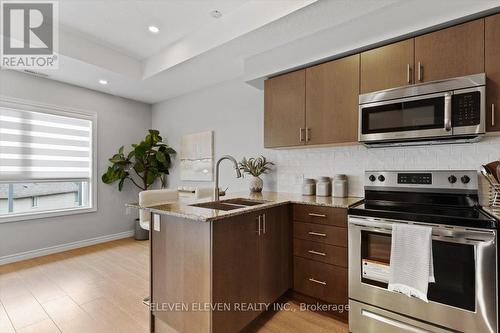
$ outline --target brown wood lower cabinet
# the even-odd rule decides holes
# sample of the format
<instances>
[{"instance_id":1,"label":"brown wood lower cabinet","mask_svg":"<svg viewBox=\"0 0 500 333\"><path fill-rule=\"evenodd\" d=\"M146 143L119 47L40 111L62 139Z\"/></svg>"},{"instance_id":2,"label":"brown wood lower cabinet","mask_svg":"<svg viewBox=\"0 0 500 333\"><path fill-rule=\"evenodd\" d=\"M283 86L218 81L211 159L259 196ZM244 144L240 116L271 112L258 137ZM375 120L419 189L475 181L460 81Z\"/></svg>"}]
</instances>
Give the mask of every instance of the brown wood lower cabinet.
<instances>
[{"instance_id":1,"label":"brown wood lower cabinet","mask_svg":"<svg viewBox=\"0 0 500 333\"><path fill-rule=\"evenodd\" d=\"M321 243L309 241L298 239L294 239L293 244L294 252L294 256L297 256L325 263L339 266L343 267L347 267L347 248L343 247L329 245Z\"/></svg>"},{"instance_id":2,"label":"brown wood lower cabinet","mask_svg":"<svg viewBox=\"0 0 500 333\"><path fill-rule=\"evenodd\" d=\"M347 227L347 210L342 208L336 208L321 206L299 204L295 204L293 207L293 220L311 223L315 223L335 226L340 227Z\"/></svg>"},{"instance_id":3,"label":"brown wood lower cabinet","mask_svg":"<svg viewBox=\"0 0 500 333\"><path fill-rule=\"evenodd\" d=\"M330 312L347 320L347 312L343 310L348 303L348 272L347 229L347 209L309 206L305 205L294 205L293 210L293 287L295 291L301 294L326 303L330 303L339 307L332 307Z\"/></svg>"},{"instance_id":4,"label":"brown wood lower cabinet","mask_svg":"<svg viewBox=\"0 0 500 333\"><path fill-rule=\"evenodd\" d=\"M210 328L210 313L201 311L196 312L179 310L178 305L197 303L203 304L210 301L210 223L197 223L183 218L154 214L154 219L160 219L160 228L151 231L150 236L152 257L151 266L151 291L152 303L156 309L152 312L156 318L166 323L171 327L180 332L207 332Z\"/></svg>"},{"instance_id":5,"label":"brown wood lower cabinet","mask_svg":"<svg viewBox=\"0 0 500 333\"><path fill-rule=\"evenodd\" d=\"M289 219L289 207L288 205L265 210L261 217L262 231L260 236L259 259L259 302L264 303L271 303L277 300L285 291L291 287L290 280L291 264L290 266L291 250L291 223Z\"/></svg>"},{"instance_id":6,"label":"brown wood lower cabinet","mask_svg":"<svg viewBox=\"0 0 500 333\"><path fill-rule=\"evenodd\" d=\"M212 317L214 332L236 332L240 330L261 313L257 311L235 311L234 306L245 303L250 304L259 302L259 291L260 287L259 278L259 237L257 232L258 224L258 214L251 213L221 221L215 222L213 226L213 271L212 275L213 291L213 303L231 306L230 311L214 311Z\"/></svg>"},{"instance_id":7,"label":"brown wood lower cabinet","mask_svg":"<svg viewBox=\"0 0 500 333\"><path fill-rule=\"evenodd\" d=\"M347 304L347 268L329 265L298 257L294 257L294 290L309 296L334 304L343 305Z\"/></svg>"},{"instance_id":8,"label":"brown wood lower cabinet","mask_svg":"<svg viewBox=\"0 0 500 333\"><path fill-rule=\"evenodd\" d=\"M154 219L160 218L160 227L151 232L151 248L152 252L151 273L151 287L152 301L157 308L153 313L155 320L160 320L159 326L168 325L171 329L181 332L237 332L241 330L267 308L255 308L257 304L274 302L291 287L291 224L288 204L211 222L201 222L170 216L153 214Z\"/></svg>"},{"instance_id":9,"label":"brown wood lower cabinet","mask_svg":"<svg viewBox=\"0 0 500 333\"><path fill-rule=\"evenodd\" d=\"M212 318L213 332L238 332L254 319L265 309L259 308L254 311L244 311L243 306L274 302L290 288L290 224L287 204L285 205L235 217L213 223L213 259L212 278L213 284L212 295L214 304L222 304L230 307L230 311L214 311Z\"/></svg>"},{"instance_id":10,"label":"brown wood lower cabinet","mask_svg":"<svg viewBox=\"0 0 500 333\"><path fill-rule=\"evenodd\" d=\"M305 223L294 221L293 226L293 234L294 238L302 239L307 240L334 245L338 246L347 247L347 228L334 227L311 223Z\"/></svg>"},{"instance_id":11,"label":"brown wood lower cabinet","mask_svg":"<svg viewBox=\"0 0 500 333\"><path fill-rule=\"evenodd\" d=\"M154 322L180 332L239 332L267 308L258 304L268 304L275 301L293 287L298 293L322 302L345 305L347 301L347 228L341 218L346 212L335 208L322 207L320 211L313 207L306 212L320 213L328 216L320 223L292 222L291 211L298 212L307 219L309 214L304 215L304 207L292 209L291 205L285 204L211 222L200 222L172 216L153 214L153 220L160 218L160 224L151 233L151 292L153 307ZM338 314L345 317L346 312Z\"/></svg>"}]
</instances>

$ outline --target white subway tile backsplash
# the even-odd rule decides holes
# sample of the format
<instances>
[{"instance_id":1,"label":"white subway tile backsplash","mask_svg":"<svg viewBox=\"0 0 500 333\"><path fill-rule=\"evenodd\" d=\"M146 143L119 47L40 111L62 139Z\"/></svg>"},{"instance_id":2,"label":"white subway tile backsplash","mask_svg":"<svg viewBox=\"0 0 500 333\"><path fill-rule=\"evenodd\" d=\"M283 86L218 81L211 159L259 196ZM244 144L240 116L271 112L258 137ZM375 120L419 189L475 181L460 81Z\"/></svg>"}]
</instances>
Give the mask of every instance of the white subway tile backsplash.
<instances>
[{"instance_id":1,"label":"white subway tile backsplash","mask_svg":"<svg viewBox=\"0 0 500 333\"><path fill-rule=\"evenodd\" d=\"M309 148L276 151L277 183L277 191L300 193L303 178L317 178L321 176L328 176L332 177L336 174L346 174L349 178L349 196L363 196L363 175L365 170L394 170L473 169L478 170L480 165L500 159L500 136L486 136L478 143L440 145L413 147L375 148L369 149L361 145L355 145L343 147Z\"/></svg>"}]
</instances>

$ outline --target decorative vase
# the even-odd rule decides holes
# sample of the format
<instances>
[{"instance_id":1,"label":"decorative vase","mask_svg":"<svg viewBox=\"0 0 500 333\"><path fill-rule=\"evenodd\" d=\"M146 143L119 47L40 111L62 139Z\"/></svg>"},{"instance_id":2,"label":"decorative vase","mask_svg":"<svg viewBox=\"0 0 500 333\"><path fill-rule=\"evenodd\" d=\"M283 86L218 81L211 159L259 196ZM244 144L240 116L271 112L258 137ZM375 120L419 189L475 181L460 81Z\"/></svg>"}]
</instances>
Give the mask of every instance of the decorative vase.
<instances>
[{"instance_id":1,"label":"decorative vase","mask_svg":"<svg viewBox=\"0 0 500 333\"><path fill-rule=\"evenodd\" d=\"M249 183L249 187L251 192L262 192L263 186L263 181L260 177L252 176Z\"/></svg>"}]
</instances>

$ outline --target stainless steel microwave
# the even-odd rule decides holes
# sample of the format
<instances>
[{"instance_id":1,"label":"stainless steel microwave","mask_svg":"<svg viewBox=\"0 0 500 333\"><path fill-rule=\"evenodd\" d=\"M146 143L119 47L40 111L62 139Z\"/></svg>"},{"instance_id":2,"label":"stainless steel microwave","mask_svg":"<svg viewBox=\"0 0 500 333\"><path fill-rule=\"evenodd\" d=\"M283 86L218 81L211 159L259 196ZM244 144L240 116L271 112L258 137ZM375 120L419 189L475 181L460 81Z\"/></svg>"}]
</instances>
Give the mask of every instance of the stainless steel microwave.
<instances>
[{"instance_id":1,"label":"stainless steel microwave","mask_svg":"<svg viewBox=\"0 0 500 333\"><path fill-rule=\"evenodd\" d=\"M367 145L416 144L420 144L424 141L431 143L460 139L471 140L485 133L485 100L486 74L479 74L391 89L359 95L359 141Z\"/></svg>"}]
</instances>

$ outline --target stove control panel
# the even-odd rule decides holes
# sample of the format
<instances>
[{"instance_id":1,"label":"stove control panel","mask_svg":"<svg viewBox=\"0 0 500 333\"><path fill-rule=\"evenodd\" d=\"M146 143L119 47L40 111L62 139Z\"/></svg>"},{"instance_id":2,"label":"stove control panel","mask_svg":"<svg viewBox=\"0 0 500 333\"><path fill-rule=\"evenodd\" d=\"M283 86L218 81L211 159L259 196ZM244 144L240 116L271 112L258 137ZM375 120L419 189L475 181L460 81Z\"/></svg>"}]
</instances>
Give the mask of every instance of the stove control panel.
<instances>
[{"instance_id":1,"label":"stove control panel","mask_svg":"<svg viewBox=\"0 0 500 333\"><path fill-rule=\"evenodd\" d=\"M435 171L369 171L365 172L365 188L370 189L387 190L389 187L391 190L406 189L416 188L439 189L466 190L478 191L478 178L477 171L473 170L437 170Z\"/></svg>"},{"instance_id":2,"label":"stove control panel","mask_svg":"<svg viewBox=\"0 0 500 333\"><path fill-rule=\"evenodd\" d=\"M398 173L397 178L398 185L399 184L432 184L432 173Z\"/></svg>"}]
</instances>

